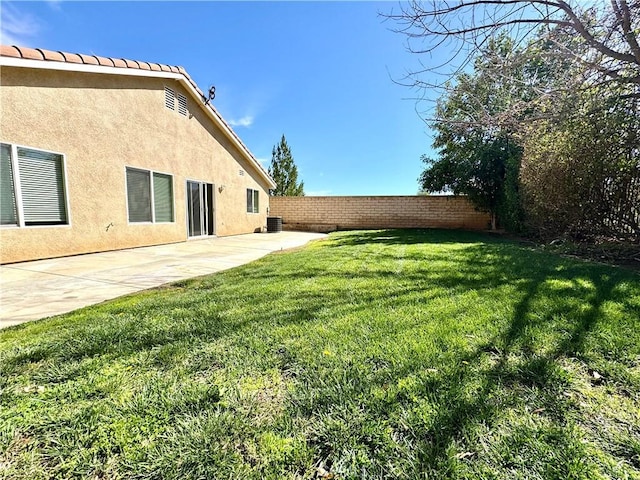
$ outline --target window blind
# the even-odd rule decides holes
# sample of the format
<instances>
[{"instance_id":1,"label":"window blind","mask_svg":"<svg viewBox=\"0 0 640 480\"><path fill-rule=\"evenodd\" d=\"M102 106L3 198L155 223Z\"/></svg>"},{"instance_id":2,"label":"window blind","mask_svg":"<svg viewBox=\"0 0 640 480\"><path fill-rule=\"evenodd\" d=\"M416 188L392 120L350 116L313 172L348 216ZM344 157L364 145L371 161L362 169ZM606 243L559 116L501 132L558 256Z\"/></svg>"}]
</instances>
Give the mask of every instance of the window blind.
<instances>
[{"instance_id":1,"label":"window blind","mask_svg":"<svg viewBox=\"0 0 640 480\"><path fill-rule=\"evenodd\" d=\"M152 222L151 205L151 198L150 175L149 171L143 171L127 168L126 173L128 209L129 222Z\"/></svg>"},{"instance_id":2,"label":"window blind","mask_svg":"<svg viewBox=\"0 0 640 480\"><path fill-rule=\"evenodd\" d=\"M67 217L64 188L62 156L55 154L23 148L18 148L18 163L25 225L45 225L67 223Z\"/></svg>"},{"instance_id":3,"label":"window blind","mask_svg":"<svg viewBox=\"0 0 640 480\"><path fill-rule=\"evenodd\" d=\"M257 190L253 190L253 213L259 213L259 191Z\"/></svg>"},{"instance_id":4,"label":"window blind","mask_svg":"<svg viewBox=\"0 0 640 480\"><path fill-rule=\"evenodd\" d=\"M5 225L17 225L17 216L15 196L14 176L11 161L11 145L0 144L0 224Z\"/></svg>"},{"instance_id":5,"label":"window blind","mask_svg":"<svg viewBox=\"0 0 640 480\"><path fill-rule=\"evenodd\" d=\"M259 213L259 190L247 189L247 213Z\"/></svg>"},{"instance_id":6,"label":"window blind","mask_svg":"<svg viewBox=\"0 0 640 480\"><path fill-rule=\"evenodd\" d=\"M249 213L253 213L253 198L252 191L251 189L247 189L246 194L247 192L247 212Z\"/></svg>"},{"instance_id":7,"label":"window blind","mask_svg":"<svg viewBox=\"0 0 640 480\"><path fill-rule=\"evenodd\" d=\"M172 181L172 177L169 175L157 173L153 172L153 179L154 202L155 218L155 222L173 222L173 202Z\"/></svg>"}]
</instances>

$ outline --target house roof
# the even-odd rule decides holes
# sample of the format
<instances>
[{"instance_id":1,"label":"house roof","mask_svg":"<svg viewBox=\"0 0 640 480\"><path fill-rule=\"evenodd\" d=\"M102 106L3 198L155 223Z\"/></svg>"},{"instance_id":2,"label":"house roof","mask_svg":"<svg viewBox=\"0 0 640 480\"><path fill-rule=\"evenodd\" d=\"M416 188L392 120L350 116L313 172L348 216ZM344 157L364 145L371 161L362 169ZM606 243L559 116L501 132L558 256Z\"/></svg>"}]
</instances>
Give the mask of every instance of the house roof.
<instances>
[{"instance_id":1,"label":"house roof","mask_svg":"<svg viewBox=\"0 0 640 480\"><path fill-rule=\"evenodd\" d=\"M221 129L272 188L277 186L268 173L229 125L211 104L205 104L206 97L184 68L180 66L171 66L163 64L94 55L80 54L16 46L0 45L0 65L73 71L113 74L171 78L180 81L196 100L198 105L206 111L210 117Z\"/></svg>"}]
</instances>

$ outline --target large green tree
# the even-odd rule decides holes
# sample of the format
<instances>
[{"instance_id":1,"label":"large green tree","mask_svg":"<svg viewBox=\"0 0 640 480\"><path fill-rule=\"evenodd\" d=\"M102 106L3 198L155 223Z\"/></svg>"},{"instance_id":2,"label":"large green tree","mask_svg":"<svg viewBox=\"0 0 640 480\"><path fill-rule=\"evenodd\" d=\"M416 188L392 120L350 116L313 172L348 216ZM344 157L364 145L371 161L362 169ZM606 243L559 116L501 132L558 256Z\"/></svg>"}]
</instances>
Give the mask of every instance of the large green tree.
<instances>
[{"instance_id":1,"label":"large green tree","mask_svg":"<svg viewBox=\"0 0 640 480\"><path fill-rule=\"evenodd\" d=\"M446 190L468 195L478 208L491 212L494 223L499 217L503 226L548 238L569 237L580 240L617 239L640 241L640 136L640 91L632 82L622 81L603 82L590 65L574 61L576 56L586 56L590 49L561 27L531 34L529 42L516 48L514 42L506 35L488 41L488 45L476 57L473 70L456 76L438 101L432 126L436 133L434 144L438 154L435 159L422 157L428 166L419 179L422 188L429 191Z\"/></svg>"},{"instance_id":2,"label":"large green tree","mask_svg":"<svg viewBox=\"0 0 640 480\"><path fill-rule=\"evenodd\" d=\"M276 189L270 190L271 196L304 196L304 181L298 182L298 170L290 149L283 134L280 143L273 147L271 164L268 170L277 185Z\"/></svg>"},{"instance_id":3,"label":"large green tree","mask_svg":"<svg viewBox=\"0 0 640 480\"><path fill-rule=\"evenodd\" d=\"M521 150L514 132L514 124L529 114L526 109L514 108L530 95L523 78L531 75L526 64L511 72L510 77L504 76L496 67L495 59L518 54L512 42L506 35L489 42L487 49L475 60L473 72L458 75L455 84L439 99L436 109L436 119L431 125L436 134L433 146L439 155L434 159L423 156L426 167L419 179L421 188L430 192L446 191L467 195L477 208L491 213L492 229L497 228L498 216L514 230L520 215L517 194L517 181Z\"/></svg>"},{"instance_id":4,"label":"large green tree","mask_svg":"<svg viewBox=\"0 0 640 480\"><path fill-rule=\"evenodd\" d=\"M462 139L456 141L447 133L438 134L435 145L439 150L439 158L433 160L423 155L423 160L427 167L420 177L421 188L430 192L450 191L456 194L467 195L477 208L490 213L492 229L496 229L499 213L505 210L505 203L509 201L509 193L515 183L511 180L517 177L517 170L522 149L506 135L493 138L484 138L481 132L471 132Z\"/></svg>"}]
</instances>

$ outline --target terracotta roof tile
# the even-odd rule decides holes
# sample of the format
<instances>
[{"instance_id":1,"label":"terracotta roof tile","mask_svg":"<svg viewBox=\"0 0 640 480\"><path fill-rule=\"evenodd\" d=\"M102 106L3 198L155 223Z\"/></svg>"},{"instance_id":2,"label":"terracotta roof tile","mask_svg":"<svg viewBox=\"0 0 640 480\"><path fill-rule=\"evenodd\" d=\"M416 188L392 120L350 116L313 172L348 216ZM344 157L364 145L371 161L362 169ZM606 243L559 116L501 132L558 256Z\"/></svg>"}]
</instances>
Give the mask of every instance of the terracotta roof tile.
<instances>
[{"instance_id":1,"label":"terracotta roof tile","mask_svg":"<svg viewBox=\"0 0 640 480\"><path fill-rule=\"evenodd\" d=\"M171 72L171 70L169 66L168 65L160 64L159 65L162 71L167 72Z\"/></svg>"},{"instance_id":2,"label":"terracotta roof tile","mask_svg":"<svg viewBox=\"0 0 640 480\"><path fill-rule=\"evenodd\" d=\"M171 72L176 73L180 73L179 69L177 67L171 66L170 67Z\"/></svg>"},{"instance_id":3,"label":"terracotta roof tile","mask_svg":"<svg viewBox=\"0 0 640 480\"><path fill-rule=\"evenodd\" d=\"M149 65L152 71L161 71L160 65L155 63L149 63Z\"/></svg>"},{"instance_id":4,"label":"terracotta roof tile","mask_svg":"<svg viewBox=\"0 0 640 480\"><path fill-rule=\"evenodd\" d=\"M13 57L21 58L21 55L19 50L16 46L1 45L0 48L0 56Z\"/></svg>"},{"instance_id":5,"label":"terracotta roof tile","mask_svg":"<svg viewBox=\"0 0 640 480\"><path fill-rule=\"evenodd\" d=\"M138 63L134 61L126 59L123 59L123 60L126 64L127 68L139 69Z\"/></svg>"},{"instance_id":6,"label":"terracotta roof tile","mask_svg":"<svg viewBox=\"0 0 640 480\"><path fill-rule=\"evenodd\" d=\"M16 47L20 51L22 58L29 59L40 60L44 60L44 57L41 52L35 49L26 47Z\"/></svg>"},{"instance_id":7,"label":"terracotta roof tile","mask_svg":"<svg viewBox=\"0 0 640 480\"><path fill-rule=\"evenodd\" d=\"M147 62L139 61L138 60L139 68L142 70L151 70L150 66Z\"/></svg>"},{"instance_id":8,"label":"terracotta roof tile","mask_svg":"<svg viewBox=\"0 0 640 480\"><path fill-rule=\"evenodd\" d=\"M64 62L65 60L64 56L59 52L42 49L38 49L41 53L46 61L60 61Z\"/></svg>"},{"instance_id":9,"label":"terracotta roof tile","mask_svg":"<svg viewBox=\"0 0 640 480\"><path fill-rule=\"evenodd\" d=\"M122 59L111 58L111 59L113 62L115 67L126 68L127 66L126 62Z\"/></svg>"},{"instance_id":10,"label":"terracotta roof tile","mask_svg":"<svg viewBox=\"0 0 640 480\"><path fill-rule=\"evenodd\" d=\"M63 55L65 58L66 62L71 63L75 63L82 64L83 62L82 58L78 55L77 54L69 53L64 52Z\"/></svg>"},{"instance_id":11,"label":"terracotta roof tile","mask_svg":"<svg viewBox=\"0 0 640 480\"><path fill-rule=\"evenodd\" d=\"M105 66L113 67L114 66L114 62L113 59L105 57L98 56L96 55L95 57L100 65Z\"/></svg>"},{"instance_id":12,"label":"terracotta roof tile","mask_svg":"<svg viewBox=\"0 0 640 480\"><path fill-rule=\"evenodd\" d=\"M82 54L78 54L82 60L83 64L95 65L99 65L98 60L93 56Z\"/></svg>"}]
</instances>

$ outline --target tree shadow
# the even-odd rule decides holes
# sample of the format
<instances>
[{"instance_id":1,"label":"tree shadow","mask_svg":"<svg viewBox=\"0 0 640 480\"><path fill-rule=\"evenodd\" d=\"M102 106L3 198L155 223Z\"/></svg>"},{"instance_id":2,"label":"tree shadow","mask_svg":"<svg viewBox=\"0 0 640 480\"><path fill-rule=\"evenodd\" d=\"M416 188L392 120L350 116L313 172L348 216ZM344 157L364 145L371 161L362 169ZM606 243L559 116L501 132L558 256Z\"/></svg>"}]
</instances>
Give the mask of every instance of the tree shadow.
<instances>
[{"instance_id":1,"label":"tree shadow","mask_svg":"<svg viewBox=\"0 0 640 480\"><path fill-rule=\"evenodd\" d=\"M475 231L446 229L390 229L359 231L353 231L341 232L338 237L329 238L329 246L334 247L366 245L410 245L421 244L472 243L492 241L501 241L499 237L492 238L485 233Z\"/></svg>"},{"instance_id":2,"label":"tree shadow","mask_svg":"<svg viewBox=\"0 0 640 480\"><path fill-rule=\"evenodd\" d=\"M351 360L309 364L305 355L279 343L283 339L269 336L269 368L278 368L286 378L296 373L288 399L289 415L319 430L306 438L318 465L341 467L344 476L356 478L367 468L377 471L394 456L407 455L414 475L454 476L455 468L473 468L479 446L478 431L493 432L505 421L505 410L540 410L536 417L554 426L554 436L540 442L560 456L547 460L537 458L548 451L520 445L520 460L498 457L488 464L507 471L531 461L538 476L557 477L568 474L563 461L580 460L587 454L564 425L577 407L566 395L569 385L561 360L592 355L587 344L600 323L607 321L604 304L614 301L638 320L640 306L618 289L622 283L639 283L631 273L604 266L572 261L521 247L502 239L473 232L434 230L386 230L343 233L323 243L322 248L292 252L304 260L299 264L277 256L218 275L197 278L65 315L67 323L2 353L0 372L6 377L29 373L35 363L79 362L99 356L121 359L166 347L162 364L171 369L184 353L167 348L174 344L189 345L192 350L228 337L241 338L258 330L266 332L293 325L308 329L334 318L363 318L372 311L403 317L396 307L449 300L446 322L469 316L469 303L461 302L463 296L474 291L483 305L500 289L511 291L511 298L489 315L485 331L467 330L461 324L458 334L478 337L459 346L451 336L438 342L438 352L403 359L381 352L373 358L355 351ZM403 319L396 331L389 327L387 343L406 343L404 327L417 329L434 320L426 318ZM391 450L384 434L371 431L372 418L391 428L400 446ZM361 448L367 461L346 466L345 458L354 447ZM461 245L452 269L452 249L419 248L423 245ZM345 430L330 430L336 415L349 427ZM452 457L452 448L459 453L471 452L469 461ZM356 257L360 268L348 268L342 263ZM338 435L351 435L351 443L343 447ZM547 471L551 461L560 462L557 473ZM412 247L402 251L385 247L396 245ZM396 386L406 380L412 386L402 389ZM409 264L397 270L398 259ZM390 392L376 397L372 392ZM509 431L501 441L509 441Z\"/></svg>"},{"instance_id":3,"label":"tree shadow","mask_svg":"<svg viewBox=\"0 0 640 480\"><path fill-rule=\"evenodd\" d=\"M572 453L584 458L563 458L568 463L558 466L563 475L570 475L570 462L583 460L589 456L587 449L581 448L576 452L576 440L570 436L570 429L563 430L570 412L576 406L563 395L568 392L569 384L559 364L559 360L581 354L585 340L601 317L601 306L610 298L616 283L610 276L597 283L597 290L585 309L561 308L548 310L544 315L535 320L531 318L532 306L547 275L540 275L523 285L521 299L516 303L509 326L499 335L462 358L458 367L453 369L438 385L446 387L439 394L442 409L429 430L423 433L433 440L425 443L421 458L425 469L435 458L446 459L451 444L458 444L464 450L469 427L473 425L484 424L491 428L499 422L504 408L508 408L509 404L500 404L493 401L505 387L515 392L529 392L533 401L528 406L557 426L555 438L551 439L551 448L573 448ZM568 335L547 353L540 353L540 349L535 347L536 338L524 333L530 328L545 323L558 314L570 315ZM478 361L489 353L493 366L480 371L468 369L467 365ZM479 383L483 386L471 397L460 394L467 384ZM560 277L566 279L572 278L570 269ZM543 464L541 473L545 475L549 466ZM502 466L509 469L514 466L506 462ZM557 471L554 477L561 477ZM467 444L465 448L474 448Z\"/></svg>"},{"instance_id":4,"label":"tree shadow","mask_svg":"<svg viewBox=\"0 0 640 480\"><path fill-rule=\"evenodd\" d=\"M435 412L426 428L417 423L407 428L406 421L396 422L400 411L418 400L408 400L399 394L367 406L386 419L401 436L410 437L413 449L416 454L415 473L441 476L456 463L451 457L452 444L462 449L475 447L469 444L470 432L482 425L492 429L503 420L504 410L516 406L539 412L533 416L551 424L553 435L549 434L537 451L524 444L520 444L524 460L534 463L538 473L547 478L570 475L573 462L584 462L588 467L588 451L566 426L567 420L578 408L569 398L569 380L561 362L566 359L587 354L585 343L599 323L607 320L603 305L615 300L638 319L639 309L615 289L619 284L636 279L626 272L592 264L575 262L537 252L526 255L512 243L492 242L466 246L466 261L452 272L435 272L428 267L403 274L414 288L407 288L400 295L410 295L421 291L425 285L442 287L452 293L474 290L489 293L496 288L507 285L516 286L509 317L491 338L456 356L437 377L425 375L425 364L409 362L374 380L374 388L386 389L390 381L415 376L421 379L420 388L413 392L423 399L429 399ZM366 240L355 235L335 241L335 246L441 243L449 235L415 232L385 232L367 232ZM311 442L318 452L317 463L335 467L348 477L353 474L340 461L345 452L331 447L337 441L328 434ZM311 403L298 402L297 407L302 416L332 416L337 398L328 392L324 401L316 399ZM354 370L344 376L352 380L344 388L346 397L361 395L367 388L353 380L362 374L358 366L343 366ZM357 277L398 275L391 271L358 272ZM493 464L507 470L519 463L511 459L499 459ZM375 442L368 447L373 458L377 448L384 452L385 444ZM474 244L483 238L471 233L463 242L450 242ZM549 462L535 460L536 454L554 452ZM511 398L495 400L512 396L523 391L525 405ZM621 457L610 451L616 461L631 462L630 458ZM379 261L386 254L376 253L371 256ZM435 256L428 259L437 262L447 258ZM385 360L376 359L377 363L388 364ZM475 364L483 365L477 368L469 368ZM534 425L529 433L536 434Z\"/></svg>"}]
</instances>

